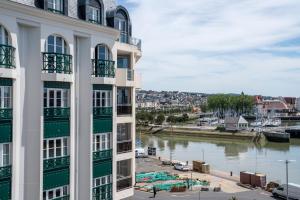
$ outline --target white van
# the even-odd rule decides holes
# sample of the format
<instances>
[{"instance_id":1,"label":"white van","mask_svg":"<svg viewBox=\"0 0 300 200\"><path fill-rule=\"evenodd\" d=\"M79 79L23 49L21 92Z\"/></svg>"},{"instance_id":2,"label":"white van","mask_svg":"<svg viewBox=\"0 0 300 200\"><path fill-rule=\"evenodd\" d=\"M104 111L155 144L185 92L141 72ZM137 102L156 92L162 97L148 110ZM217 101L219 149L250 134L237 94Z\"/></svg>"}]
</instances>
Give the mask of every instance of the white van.
<instances>
[{"instance_id":1,"label":"white van","mask_svg":"<svg viewBox=\"0 0 300 200\"><path fill-rule=\"evenodd\" d=\"M148 157L145 152L145 150L141 148L137 148L136 150L135 148L135 157L138 158L144 158Z\"/></svg>"},{"instance_id":2,"label":"white van","mask_svg":"<svg viewBox=\"0 0 300 200\"><path fill-rule=\"evenodd\" d=\"M289 199L296 200L300 200L300 185L295 184L291 183L290 182L288 187L289 191L288 190L289 195ZM287 184L284 184L274 189L272 193L274 197L278 197L286 199L287 195L286 194Z\"/></svg>"}]
</instances>

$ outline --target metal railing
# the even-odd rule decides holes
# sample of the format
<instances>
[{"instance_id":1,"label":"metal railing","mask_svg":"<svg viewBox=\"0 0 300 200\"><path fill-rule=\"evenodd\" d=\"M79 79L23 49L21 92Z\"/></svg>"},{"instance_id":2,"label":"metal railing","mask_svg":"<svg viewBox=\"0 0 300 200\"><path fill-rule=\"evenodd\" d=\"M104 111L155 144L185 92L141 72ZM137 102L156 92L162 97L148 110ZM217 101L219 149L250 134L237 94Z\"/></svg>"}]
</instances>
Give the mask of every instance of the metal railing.
<instances>
[{"instance_id":1,"label":"metal railing","mask_svg":"<svg viewBox=\"0 0 300 200\"><path fill-rule=\"evenodd\" d=\"M130 81L134 81L134 70L130 69L127 69L127 80Z\"/></svg>"},{"instance_id":2,"label":"metal railing","mask_svg":"<svg viewBox=\"0 0 300 200\"><path fill-rule=\"evenodd\" d=\"M130 140L126 141L118 141L117 144L117 153L120 154L125 153L132 152L132 141Z\"/></svg>"},{"instance_id":3,"label":"metal railing","mask_svg":"<svg viewBox=\"0 0 300 200\"><path fill-rule=\"evenodd\" d=\"M57 108L44 108L44 118L50 119L59 118L69 118L70 116L70 108L61 108L55 107Z\"/></svg>"},{"instance_id":4,"label":"metal railing","mask_svg":"<svg viewBox=\"0 0 300 200\"><path fill-rule=\"evenodd\" d=\"M117 114L120 115L131 115L132 113L132 106L130 105L117 105Z\"/></svg>"},{"instance_id":5,"label":"metal railing","mask_svg":"<svg viewBox=\"0 0 300 200\"><path fill-rule=\"evenodd\" d=\"M132 37L129 38L129 43L132 45L136 46L140 51L142 47L142 43L141 39L136 38Z\"/></svg>"},{"instance_id":6,"label":"metal railing","mask_svg":"<svg viewBox=\"0 0 300 200\"><path fill-rule=\"evenodd\" d=\"M92 75L96 77L103 77L114 78L115 76L115 61L107 60L103 60L99 59L99 60L92 59Z\"/></svg>"},{"instance_id":7,"label":"metal railing","mask_svg":"<svg viewBox=\"0 0 300 200\"><path fill-rule=\"evenodd\" d=\"M95 161L104 160L111 159L112 157L112 149L107 149L109 150L96 151L98 152L93 152L93 160Z\"/></svg>"},{"instance_id":8,"label":"metal railing","mask_svg":"<svg viewBox=\"0 0 300 200\"><path fill-rule=\"evenodd\" d=\"M112 116L112 112L113 108L111 107L94 107L93 110L93 115L94 117L107 116Z\"/></svg>"},{"instance_id":9,"label":"metal railing","mask_svg":"<svg viewBox=\"0 0 300 200\"><path fill-rule=\"evenodd\" d=\"M43 170L46 171L55 169L60 168L64 168L69 166L70 164L70 156L66 156L64 157L59 157L55 158L47 159L43 161Z\"/></svg>"},{"instance_id":10,"label":"metal railing","mask_svg":"<svg viewBox=\"0 0 300 200\"><path fill-rule=\"evenodd\" d=\"M43 55L43 66L42 70L48 73L56 73L71 74L72 72L72 56L67 54L56 53L52 53L44 52Z\"/></svg>"},{"instance_id":11,"label":"metal railing","mask_svg":"<svg viewBox=\"0 0 300 200\"><path fill-rule=\"evenodd\" d=\"M93 200L112 200L112 184L108 184L104 185L93 188Z\"/></svg>"},{"instance_id":12,"label":"metal railing","mask_svg":"<svg viewBox=\"0 0 300 200\"><path fill-rule=\"evenodd\" d=\"M0 180L2 179L6 179L11 177L12 173L12 169L11 164L10 166L0 167Z\"/></svg>"},{"instance_id":13,"label":"metal railing","mask_svg":"<svg viewBox=\"0 0 300 200\"><path fill-rule=\"evenodd\" d=\"M119 191L127 189L132 187L132 177L130 176L131 177L127 177L119 178L117 181L117 191Z\"/></svg>"},{"instance_id":14,"label":"metal railing","mask_svg":"<svg viewBox=\"0 0 300 200\"><path fill-rule=\"evenodd\" d=\"M6 68L10 69L15 68L15 48L9 45L0 44L0 68Z\"/></svg>"},{"instance_id":15,"label":"metal railing","mask_svg":"<svg viewBox=\"0 0 300 200\"><path fill-rule=\"evenodd\" d=\"M59 197L52 200L69 200L70 199L70 195L66 195L68 196Z\"/></svg>"},{"instance_id":16,"label":"metal railing","mask_svg":"<svg viewBox=\"0 0 300 200\"><path fill-rule=\"evenodd\" d=\"M11 120L13 116L12 111L12 109L10 108L0 108L0 120Z\"/></svg>"},{"instance_id":17,"label":"metal railing","mask_svg":"<svg viewBox=\"0 0 300 200\"><path fill-rule=\"evenodd\" d=\"M50 8L48 8L49 11L57 14L64 14L64 12L65 11L56 9Z\"/></svg>"}]
</instances>

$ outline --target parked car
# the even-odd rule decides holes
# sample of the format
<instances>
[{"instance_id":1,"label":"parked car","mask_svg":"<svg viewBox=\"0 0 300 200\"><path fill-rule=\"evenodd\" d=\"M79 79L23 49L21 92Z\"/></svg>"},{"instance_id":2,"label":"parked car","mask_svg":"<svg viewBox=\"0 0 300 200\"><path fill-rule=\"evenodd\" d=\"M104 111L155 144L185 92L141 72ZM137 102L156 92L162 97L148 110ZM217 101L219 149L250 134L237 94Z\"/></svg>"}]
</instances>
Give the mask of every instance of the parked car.
<instances>
[{"instance_id":1,"label":"parked car","mask_svg":"<svg viewBox=\"0 0 300 200\"><path fill-rule=\"evenodd\" d=\"M146 154L144 149L140 148L139 148L135 150L135 157L138 158L144 158L148 157Z\"/></svg>"},{"instance_id":2,"label":"parked car","mask_svg":"<svg viewBox=\"0 0 300 200\"><path fill-rule=\"evenodd\" d=\"M181 171L189 171L190 169L191 168L187 165L185 164L187 163L177 163L174 165L174 169Z\"/></svg>"},{"instance_id":3,"label":"parked car","mask_svg":"<svg viewBox=\"0 0 300 200\"><path fill-rule=\"evenodd\" d=\"M290 182L288 186L289 192L289 199L294 200L300 200L300 185L295 184L291 183ZM286 195L287 184L283 184L273 190L272 193L274 197L278 197L281 198L286 199L287 196Z\"/></svg>"}]
</instances>

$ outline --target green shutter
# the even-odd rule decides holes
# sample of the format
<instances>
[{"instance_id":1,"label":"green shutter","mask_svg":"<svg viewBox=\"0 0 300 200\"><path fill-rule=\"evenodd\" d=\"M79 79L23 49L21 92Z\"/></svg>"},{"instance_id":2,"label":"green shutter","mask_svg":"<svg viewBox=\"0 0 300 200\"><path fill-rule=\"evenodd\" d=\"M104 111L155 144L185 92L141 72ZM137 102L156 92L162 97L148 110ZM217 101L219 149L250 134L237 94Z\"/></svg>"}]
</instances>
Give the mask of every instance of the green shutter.
<instances>
[{"instance_id":1,"label":"green shutter","mask_svg":"<svg viewBox=\"0 0 300 200\"><path fill-rule=\"evenodd\" d=\"M11 199L11 180L8 180L4 181L0 181L0 200L7 200Z\"/></svg>"},{"instance_id":2,"label":"green shutter","mask_svg":"<svg viewBox=\"0 0 300 200\"><path fill-rule=\"evenodd\" d=\"M70 121L68 120L48 120L44 121L44 138L48 138L61 137L70 136Z\"/></svg>"},{"instance_id":3,"label":"green shutter","mask_svg":"<svg viewBox=\"0 0 300 200\"><path fill-rule=\"evenodd\" d=\"M65 185L69 185L70 174L69 169L62 169L64 170L55 171L44 173L43 178L43 190L48 190L52 188L60 187Z\"/></svg>"},{"instance_id":4,"label":"green shutter","mask_svg":"<svg viewBox=\"0 0 300 200\"><path fill-rule=\"evenodd\" d=\"M10 121L0 121L0 143L11 142L12 142L12 122Z\"/></svg>"},{"instance_id":5,"label":"green shutter","mask_svg":"<svg viewBox=\"0 0 300 200\"><path fill-rule=\"evenodd\" d=\"M94 84L93 86L93 90L112 90L112 86L110 85L106 85Z\"/></svg>"},{"instance_id":6,"label":"green shutter","mask_svg":"<svg viewBox=\"0 0 300 200\"><path fill-rule=\"evenodd\" d=\"M70 89L70 83L68 82L52 82L46 81L48 82L44 82L44 87L47 88L55 88L66 89Z\"/></svg>"},{"instance_id":7,"label":"green shutter","mask_svg":"<svg viewBox=\"0 0 300 200\"><path fill-rule=\"evenodd\" d=\"M103 133L112 132L112 117L103 117L101 118L94 118L93 123L93 133L97 134L98 133Z\"/></svg>"},{"instance_id":8,"label":"green shutter","mask_svg":"<svg viewBox=\"0 0 300 200\"><path fill-rule=\"evenodd\" d=\"M109 161L101 162L94 162L93 165L93 178L102 177L102 176L111 175L112 173L112 162L110 159Z\"/></svg>"},{"instance_id":9,"label":"green shutter","mask_svg":"<svg viewBox=\"0 0 300 200\"><path fill-rule=\"evenodd\" d=\"M0 78L0 86L12 86L13 82L12 79L4 78Z\"/></svg>"}]
</instances>

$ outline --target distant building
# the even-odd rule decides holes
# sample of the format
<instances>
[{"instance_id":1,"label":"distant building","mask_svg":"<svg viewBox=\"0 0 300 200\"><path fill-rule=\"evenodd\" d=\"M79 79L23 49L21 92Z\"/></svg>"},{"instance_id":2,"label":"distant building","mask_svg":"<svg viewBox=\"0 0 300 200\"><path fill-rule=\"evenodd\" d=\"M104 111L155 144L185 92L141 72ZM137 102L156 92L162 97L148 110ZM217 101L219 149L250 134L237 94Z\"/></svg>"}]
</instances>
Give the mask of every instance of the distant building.
<instances>
[{"instance_id":1,"label":"distant building","mask_svg":"<svg viewBox=\"0 0 300 200\"><path fill-rule=\"evenodd\" d=\"M229 131L233 131L246 130L248 127L248 122L241 116L239 117L226 117L225 120L225 129Z\"/></svg>"},{"instance_id":2,"label":"distant building","mask_svg":"<svg viewBox=\"0 0 300 200\"><path fill-rule=\"evenodd\" d=\"M296 110L300 112L300 97L296 99L295 106Z\"/></svg>"}]
</instances>

